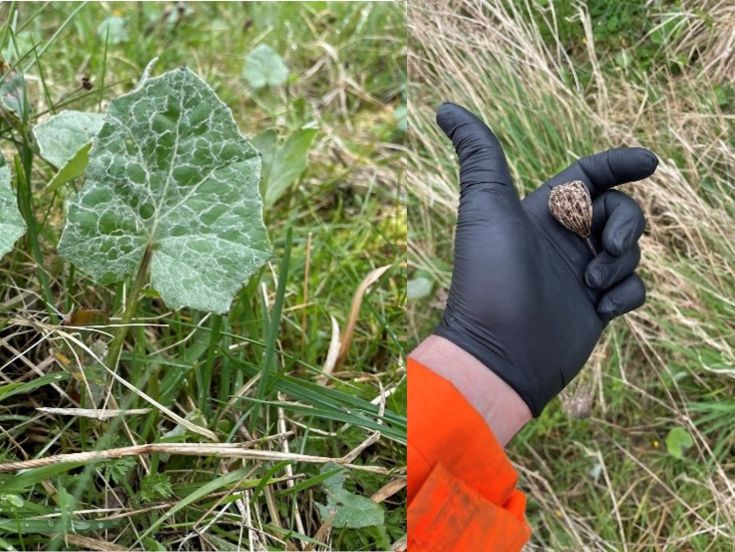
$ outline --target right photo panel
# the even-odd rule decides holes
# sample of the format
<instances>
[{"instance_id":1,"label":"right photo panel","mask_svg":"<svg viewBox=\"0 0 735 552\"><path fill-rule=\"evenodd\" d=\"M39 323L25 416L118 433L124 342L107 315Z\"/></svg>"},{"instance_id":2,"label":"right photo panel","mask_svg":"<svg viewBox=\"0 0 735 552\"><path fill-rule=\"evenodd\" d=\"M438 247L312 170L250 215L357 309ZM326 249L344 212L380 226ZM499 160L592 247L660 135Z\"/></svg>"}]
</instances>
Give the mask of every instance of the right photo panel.
<instances>
[{"instance_id":1,"label":"right photo panel","mask_svg":"<svg viewBox=\"0 0 735 552\"><path fill-rule=\"evenodd\" d=\"M731 551L735 540L735 198L735 6L718 0L643 1L572 1L436 0L408 4L408 205L408 550L488 550Z\"/></svg>"}]
</instances>

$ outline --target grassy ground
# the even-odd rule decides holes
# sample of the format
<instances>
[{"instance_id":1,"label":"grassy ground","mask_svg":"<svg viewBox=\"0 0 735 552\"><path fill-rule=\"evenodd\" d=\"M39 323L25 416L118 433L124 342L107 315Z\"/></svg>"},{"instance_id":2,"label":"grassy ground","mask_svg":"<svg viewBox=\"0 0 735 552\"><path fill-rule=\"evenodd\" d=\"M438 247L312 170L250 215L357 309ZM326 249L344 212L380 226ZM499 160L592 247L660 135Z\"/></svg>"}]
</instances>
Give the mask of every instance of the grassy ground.
<instances>
[{"instance_id":1,"label":"grassy ground","mask_svg":"<svg viewBox=\"0 0 735 552\"><path fill-rule=\"evenodd\" d=\"M334 518L321 516L317 505L327 501L321 464L267 458L262 461L156 453L77 465L66 464L0 476L0 547L11 549L294 549L387 550L405 535L405 417L404 344L406 218L401 185L405 177L405 12L400 4L340 3L269 4L153 3L30 3L0 6L5 58L2 74L23 67L32 114L20 127L0 123L1 146L14 171L14 183L32 213L31 231L0 264L0 455L3 462L148 443L202 443L207 440L171 421L170 411L214 432L219 442L257 441L250 448L340 458L355 450L353 463L379 471L347 470L345 488L361 496L375 498L386 522L365 528L335 527ZM104 326L119 317L124 287L98 287L57 255L55 249L63 223L63 200L82 184L78 181L54 194L41 191L53 173L25 137L31 125L59 109L103 110L109 100L133 87L149 60L159 55L156 73L184 64L201 75L231 108L243 133L266 140L270 131L281 144L306 124L318 129L304 173L265 214L275 258L239 292L227 317L187 310L169 312L150 288L139 303L118 374L157 401L157 407L104 376L99 384L111 407L149 410L107 421L37 410L42 407L75 408L84 403L78 364L85 365L86 348L105 347ZM331 316L345 333L353 295L370 271L385 266L386 270L365 295L347 357L323 385L319 379L333 336ZM254 92L241 76L245 54L264 42L281 54L291 73L287 85ZM113 15L123 20L123 39L97 31L101 22ZM73 312L83 324L103 324L96 332L62 325ZM258 377L269 370L271 385L259 393ZM263 352L274 348L272 363Z\"/></svg>"},{"instance_id":2,"label":"grassy ground","mask_svg":"<svg viewBox=\"0 0 735 552\"><path fill-rule=\"evenodd\" d=\"M641 272L650 292L646 307L612 323L576 384L510 443L509 452L521 472L521 485L529 494L528 517L535 530L530 550L733 550L735 541L735 400L735 239L735 196L731 182L735 167L733 8L727 3L708 0L663 1L518 2L457 0L422 3L409 9L410 153L409 162L409 280L417 291L409 300L409 340L416 344L437 322L449 282L457 174L454 154L433 121L433 110L441 100L452 100L482 114L500 137L518 185L528 191L578 157L609 147L639 144L653 149L662 161L656 174L643 184L625 187L644 207L649 225L643 238ZM585 395L595 401L589 418L576 418L566 405ZM676 436L688 435L692 442L679 459L675 445ZM426 297L420 289L427 279L434 288Z\"/></svg>"}]
</instances>

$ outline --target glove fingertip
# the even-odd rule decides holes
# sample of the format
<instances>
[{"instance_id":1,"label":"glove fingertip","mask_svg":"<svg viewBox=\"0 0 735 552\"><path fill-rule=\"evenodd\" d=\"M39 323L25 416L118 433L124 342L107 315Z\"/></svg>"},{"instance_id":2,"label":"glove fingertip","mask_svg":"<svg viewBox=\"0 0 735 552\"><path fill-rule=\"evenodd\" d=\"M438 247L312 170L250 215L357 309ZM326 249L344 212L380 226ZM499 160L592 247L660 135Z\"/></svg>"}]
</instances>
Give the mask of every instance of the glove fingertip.
<instances>
[{"instance_id":1,"label":"glove fingertip","mask_svg":"<svg viewBox=\"0 0 735 552\"><path fill-rule=\"evenodd\" d=\"M617 158L615 164L615 173L619 175L623 181L637 181L652 175L655 171L659 162L657 156L650 150L640 147L632 147L630 148L621 148L617 150Z\"/></svg>"},{"instance_id":2,"label":"glove fingertip","mask_svg":"<svg viewBox=\"0 0 735 552\"><path fill-rule=\"evenodd\" d=\"M449 101L444 101L436 108L436 123L447 133L455 123L455 119L456 111L459 106Z\"/></svg>"},{"instance_id":3,"label":"glove fingertip","mask_svg":"<svg viewBox=\"0 0 735 552\"><path fill-rule=\"evenodd\" d=\"M642 153L641 158L641 165L644 170L649 175L653 174L658 166L659 160L657 156L652 151L645 148L640 148Z\"/></svg>"},{"instance_id":4,"label":"glove fingertip","mask_svg":"<svg viewBox=\"0 0 735 552\"><path fill-rule=\"evenodd\" d=\"M443 111L444 111L457 107L457 104L447 100L443 100L439 105L436 110L438 114Z\"/></svg>"}]
</instances>

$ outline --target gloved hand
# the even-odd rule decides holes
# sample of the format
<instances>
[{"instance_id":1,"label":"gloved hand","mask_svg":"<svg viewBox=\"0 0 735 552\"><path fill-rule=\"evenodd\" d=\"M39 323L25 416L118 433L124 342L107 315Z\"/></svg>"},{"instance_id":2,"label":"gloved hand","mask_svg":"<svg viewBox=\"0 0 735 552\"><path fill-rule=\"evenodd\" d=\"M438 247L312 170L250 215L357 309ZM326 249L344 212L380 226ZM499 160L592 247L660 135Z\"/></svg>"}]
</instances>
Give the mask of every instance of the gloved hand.
<instances>
[{"instance_id":1,"label":"gloved hand","mask_svg":"<svg viewBox=\"0 0 735 552\"><path fill-rule=\"evenodd\" d=\"M436 121L452 141L460 162L460 196L451 288L443 318L435 332L475 356L513 388L527 404L534 416L578 374L609 320L641 306L645 300L645 286L634 272L640 260L638 241L645 227L643 212L632 198L610 187L647 178L655 171L658 161L654 153L642 148L619 148L580 159L520 201L513 184L501 146L489 128L469 111L448 102L439 107ZM598 254L594 256L586 241L561 225L550 213L547 200L553 186L576 180L584 182L593 200L592 242Z\"/></svg>"}]
</instances>

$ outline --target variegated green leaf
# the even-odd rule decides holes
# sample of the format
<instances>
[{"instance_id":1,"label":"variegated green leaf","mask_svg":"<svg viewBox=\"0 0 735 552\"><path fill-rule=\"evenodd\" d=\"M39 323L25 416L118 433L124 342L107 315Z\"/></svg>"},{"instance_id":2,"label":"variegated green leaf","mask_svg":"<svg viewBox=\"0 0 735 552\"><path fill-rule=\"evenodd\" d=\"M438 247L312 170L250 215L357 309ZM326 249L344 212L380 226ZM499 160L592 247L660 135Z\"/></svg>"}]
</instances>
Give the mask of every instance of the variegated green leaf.
<instances>
[{"instance_id":1,"label":"variegated green leaf","mask_svg":"<svg viewBox=\"0 0 735 552\"><path fill-rule=\"evenodd\" d=\"M133 92L112 101L90 151L84 187L67 207L67 222L59 246L60 253L101 284L121 281L136 272L147 249L151 250L151 283L168 306L175 309L186 307L221 313L227 312L234 295L248 277L270 257L270 250L262 215L262 202L258 188L260 173L260 158L256 150L240 133L229 109L206 83L185 67L143 81Z\"/></svg>"},{"instance_id":2,"label":"variegated green leaf","mask_svg":"<svg viewBox=\"0 0 735 552\"><path fill-rule=\"evenodd\" d=\"M88 154L92 139L100 129L104 121L104 114L66 110L52 117L35 127L33 131L42 157L59 169L47 186L47 191L53 191L66 182L83 174L88 162Z\"/></svg>"},{"instance_id":3,"label":"variegated green leaf","mask_svg":"<svg viewBox=\"0 0 735 552\"><path fill-rule=\"evenodd\" d=\"M65 110L53 116L36 126L33 131L42 157L58 168L62 167L73 158L82 147L90 142L100 129L104 121L104 114Z\"/></svg>"},{"instance_id":4,"label":"variegated green leaf","mask_svg":"<svg viewBox=\"0 0 735 552\"><path fill-rule=\"evenodd\" d=\"M14 243L26 232L26 224L18 209L16 196L11 186L10 170L4 157L0 153L0 258L13 248Z\"/></svg>"}]
</instances>

